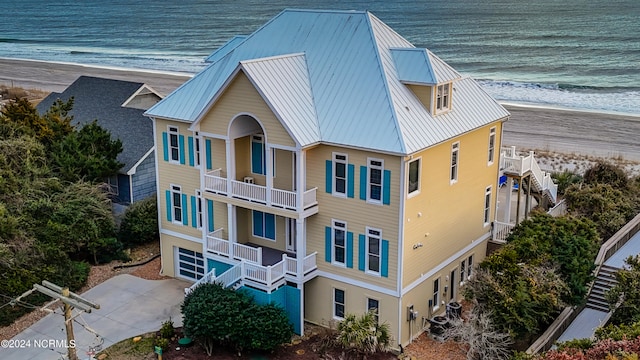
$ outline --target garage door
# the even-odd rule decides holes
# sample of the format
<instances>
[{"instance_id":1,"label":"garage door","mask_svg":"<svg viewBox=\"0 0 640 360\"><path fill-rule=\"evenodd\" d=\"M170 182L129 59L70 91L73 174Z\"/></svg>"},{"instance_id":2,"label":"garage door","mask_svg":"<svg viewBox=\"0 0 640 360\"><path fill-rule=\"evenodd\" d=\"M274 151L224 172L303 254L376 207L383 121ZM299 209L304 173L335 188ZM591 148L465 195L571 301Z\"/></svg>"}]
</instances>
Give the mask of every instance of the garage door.
<instances>
[{"instance_id":1,"label":"garage door","mask_svg":"<svg viewBox=\"0 0 640 360\"><path fill-rule=\"evenodd\" d=\"M197 252L182 248L175 248L176 268L176 273L181 277L195 281L201 279L205 273L205 267L202 253Z\"/></svg>"}]
</instances>

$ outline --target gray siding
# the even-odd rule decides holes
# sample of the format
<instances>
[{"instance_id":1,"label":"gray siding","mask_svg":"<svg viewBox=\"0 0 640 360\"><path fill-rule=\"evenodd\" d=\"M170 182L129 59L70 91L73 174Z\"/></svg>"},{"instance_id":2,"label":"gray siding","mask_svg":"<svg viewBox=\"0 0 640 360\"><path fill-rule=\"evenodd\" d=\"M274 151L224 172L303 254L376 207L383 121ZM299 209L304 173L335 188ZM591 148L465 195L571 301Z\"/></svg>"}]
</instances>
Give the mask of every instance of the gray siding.
<instances>
[{"instance_id":1,"label":"gray siding","mask_svg":"<svg viewBox=\"0 0 640 360\"><path fill-rule=\"evenodd\" d=\"M133 186L133 202L138 201L152 195L156 195L156 179L154 157L153 151L136 169L136 173L132 176Z\"/></svg>"}]
</instances>

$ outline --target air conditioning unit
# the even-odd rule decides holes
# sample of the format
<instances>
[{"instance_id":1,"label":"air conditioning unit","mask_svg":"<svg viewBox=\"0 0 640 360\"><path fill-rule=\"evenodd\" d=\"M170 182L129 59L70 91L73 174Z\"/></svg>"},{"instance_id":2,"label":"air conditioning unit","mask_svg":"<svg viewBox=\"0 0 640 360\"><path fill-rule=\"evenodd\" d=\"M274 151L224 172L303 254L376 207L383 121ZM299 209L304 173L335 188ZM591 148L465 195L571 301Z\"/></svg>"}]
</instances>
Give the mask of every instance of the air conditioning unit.
<instances>
[{"instance_id":1,"label":"air conditioning unit","mask_svg":"<svg viewBox=\"0 0 640 360\"><path fill-rule=\"evenodd\" d=\"M254 184L255 182L254 183L254 178L252 177L244 177L244 183L250 184Z\"/></svg>"}]
</instances>

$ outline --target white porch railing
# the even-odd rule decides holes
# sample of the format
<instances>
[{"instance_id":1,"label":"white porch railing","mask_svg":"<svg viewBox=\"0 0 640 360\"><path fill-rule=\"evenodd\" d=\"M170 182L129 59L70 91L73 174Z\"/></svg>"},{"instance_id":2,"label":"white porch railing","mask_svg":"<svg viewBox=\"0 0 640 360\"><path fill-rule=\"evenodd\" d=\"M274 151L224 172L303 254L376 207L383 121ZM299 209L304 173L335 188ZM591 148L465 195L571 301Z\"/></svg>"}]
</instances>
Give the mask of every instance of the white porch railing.
<instances>
[{"instance_id":1,"label":"white porch railing","mask_svg":"<svg viewBox=\"0 0 640 360\"><path fill-rule=\"evenodd\" d=\"M253 247L238 243L231 243L229 240L222 238L223 228L220 228L207 235L207 251L219 255L226 257L231 257L230 249L233 249L233 258L239 260L245 260L253 263L260 264L262 263L262 248L258 247Z\"/></svg>"},{"instance_id":2,"label":"white porch railing","mask_svg":"<svg viewBox=\"0 0 640 360\"><path fill-rule=\"evenodd\" d=\"M216 269L214 268L191 286L189 288L185 288L184 290L185 292L185 296L189 294L193 289L200 285L204 283L211 283L215 280L216 276Z\"/></svg>"},{"instance_id":3,"label":"white porch railing","mask_svg":"<svg viewBox=\"0 0 640 360\"><path fill-rule=\"evenodd\" d=\"M238 198L271 206L293 210L300 211L311 207L317 205L316 194L317 188L310 189L302 193L302 209L298 209L298 193L291 191L273 188L268 189L266 186L258 185L230 179L222 176L221 169L216 169L204 175L204 186L205 190L216 194ZM230 195L229 192L229 182L230 184ZM269 190L269 197L266 196Z\"/></svg>"},{"instance_id":4,"label":"white porch railing","mask_svg":"<svg viewBox=\"0 0 640 360\"><path fill-rule=\"evenodd\" d=\"M505 242L507 238L515 226L515 224L499 222L498 221L494 221L493 232L493 240L501 242Z\"/></svg>"},{"instance_id":5,"label":"white porch railing","mask_svg":"<svg viewBox=\"0 0 640 360\"><path fill-rule=\"evenodd\" d=\"M238 281L242 279L242 263L238 263L213 280L213 282L219 283L225 288L230 286Z\"/></svg>"}]
</instances>

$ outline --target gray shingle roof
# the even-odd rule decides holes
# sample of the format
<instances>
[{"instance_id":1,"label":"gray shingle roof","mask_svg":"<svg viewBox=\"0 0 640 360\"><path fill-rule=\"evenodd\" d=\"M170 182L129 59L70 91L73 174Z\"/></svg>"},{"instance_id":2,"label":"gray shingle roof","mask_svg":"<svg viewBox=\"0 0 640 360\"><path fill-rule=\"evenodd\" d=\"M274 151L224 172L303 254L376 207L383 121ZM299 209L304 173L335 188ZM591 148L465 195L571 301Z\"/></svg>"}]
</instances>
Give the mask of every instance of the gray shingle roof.
<instances>
[{"instance_id":1,"label":"gray shingle roof","mask_svg":"<svg viewBox=\"0 0 640 360\"><path fill-rule=\"evenodd\" d=\"M121 173L126 173L154 146L152 121L143 115L144 110L132 108L127 108L120 106L145 84L139 83L85 76L81 76L61 93L52 93L36 106L39 113L44 113L52 105L56 99L67 101L70 97L74 97L74 105L71 113L74 117L72 124L79 127L97 120L99 125L110 132L113 139L121 139L123 146L123 151L118 157L118 161L124 164Z\"/></svg>"}]
</instances>

